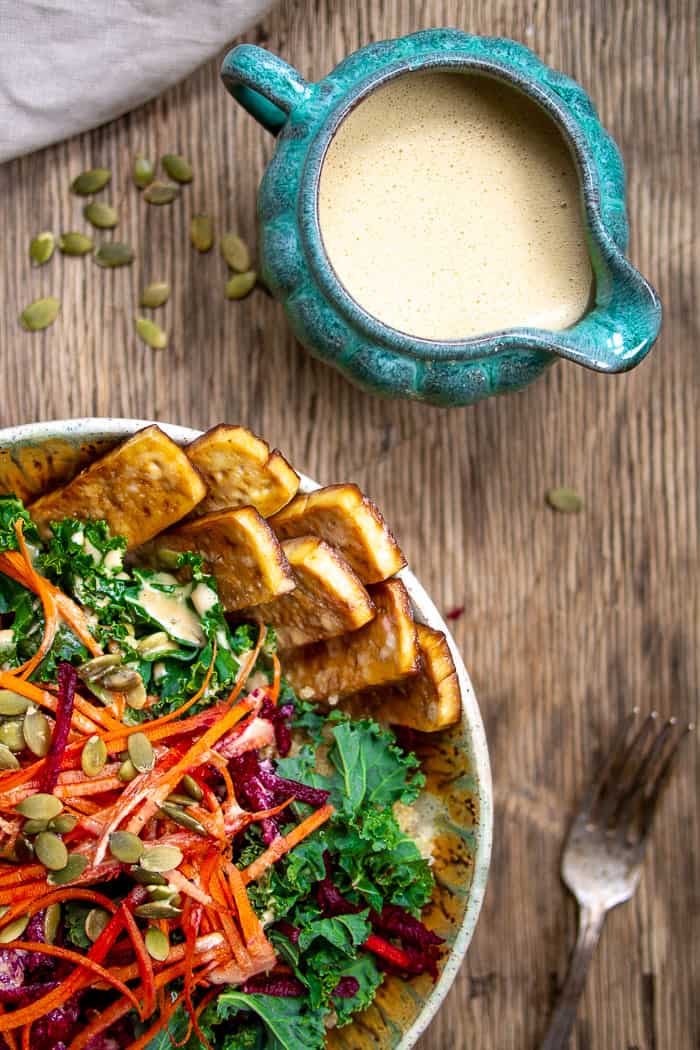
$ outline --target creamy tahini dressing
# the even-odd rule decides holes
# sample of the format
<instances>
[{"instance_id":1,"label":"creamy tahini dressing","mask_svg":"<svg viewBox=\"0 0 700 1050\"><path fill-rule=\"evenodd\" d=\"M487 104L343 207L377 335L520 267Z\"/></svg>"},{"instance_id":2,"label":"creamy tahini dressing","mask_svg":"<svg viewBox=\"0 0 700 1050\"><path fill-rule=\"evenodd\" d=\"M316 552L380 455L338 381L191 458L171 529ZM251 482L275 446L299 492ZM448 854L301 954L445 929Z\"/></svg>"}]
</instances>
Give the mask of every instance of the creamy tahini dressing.
<instances>
[{"instance_id":1,"label":"creamy tahini dressing","mask_svg":"<svg viewBox=\"0 0 700 1050\"><path fill-rule=\"evenodd\" d=\"M188 643L201 646L205 640L198 616L186 603L187 591L182 590L171 595L160 590L148 583L143 583L138 598L140 604L149 616L164 627L169 634Z\"/></svg>"},{"instance_id":2,"label":"creamy tahini dressing","mask_svg":"<svg viewBox=\"0 0 700 1050\"><path fill-rule=\"evenodd\" d=\"M588 308L593 274L586 243L578 175L564 138L550 117L518 91L484 76L443 73L403 75L369 96L346 117L329 146L321 172L318 203L320 228L327 255L340 281L363 308L389 326L426 339L458 339L523 325L559 330L575 323Z\"/></svg>"}]
</instances>

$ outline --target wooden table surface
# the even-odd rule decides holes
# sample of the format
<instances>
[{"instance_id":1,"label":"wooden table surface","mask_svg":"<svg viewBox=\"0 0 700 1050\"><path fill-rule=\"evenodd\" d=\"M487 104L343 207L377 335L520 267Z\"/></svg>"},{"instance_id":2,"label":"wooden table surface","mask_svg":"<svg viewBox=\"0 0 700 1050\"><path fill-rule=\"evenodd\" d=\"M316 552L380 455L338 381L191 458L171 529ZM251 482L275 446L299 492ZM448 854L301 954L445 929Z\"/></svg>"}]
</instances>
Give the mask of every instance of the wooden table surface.
<instances>
[{"instance_id":1,"label":"wooden table surface","mask_svg":"<svg viewBox=\"0 0 700 1050\"><path fill-rule=\"evenodd\" d=\"M216 252L199 257L186 240L189 214L202 209L254 241L255 190L274 142L223 93L215 60L163 97L110 125L0 169L3 313L0 323L1 424L82 415L147 417L204 427L221 420L244 423L283 448L295 465L324 482L355 479L379 501L419 576L443 610L466 607L454 630L475 683L490 742L496 797L495 842L489 890L476 935L455 987L420 1045L422 1050L526 1050L537 1045L575 933L575 907L558 880L560 846L568 820L597 755L621 713L635 705L697 721L700 640L698 455L700 380L698 297L697 119L698 115L697 4L692 0L530 0L287 0L248 38L277 52L315 79L364 42L447 23L476 33L513 36L583 83L623 150L629 173L632 259L659 289L665 305L664 333L651 357L632 374L610 379L562 363L522 394L452 411L372 399L305 354L290 335L280 306L260 292L241 303L223 301L224 267ZM611 916L591 972L573 1043L575 1050L695 1050L700 1044L697 996L700 989L698 750L695 736L665 799L637 897ZM42 229L83 229L79 199L67 193L72 175L97 164L115 169L113 196L123 215L120 231L139 251L134 268L105 272L86 260L56 258L37 271L26 260L29 237ZM173 148L193 157L197 177L176 207L149 210L126 180L136 150L154 157ZM175 291L162 317L172 335L172 349L157 356L135 340L132 325L140 286L153 279L168 279ZM16 314L40 294L57 294L64 304L60 321L44 335L22 332ZM560 517L545 506L544 491L557 484L573 485L585 498L584 513Z\"/></svg>"}]
</instances>

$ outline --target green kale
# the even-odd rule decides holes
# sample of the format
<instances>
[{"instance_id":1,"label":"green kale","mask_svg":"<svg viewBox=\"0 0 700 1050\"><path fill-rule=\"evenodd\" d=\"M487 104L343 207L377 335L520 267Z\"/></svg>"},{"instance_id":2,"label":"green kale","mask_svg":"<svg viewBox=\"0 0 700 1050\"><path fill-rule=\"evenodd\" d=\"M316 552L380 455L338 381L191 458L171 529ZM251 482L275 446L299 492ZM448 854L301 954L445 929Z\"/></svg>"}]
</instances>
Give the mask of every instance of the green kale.
<instances>
[{"instance_id":1,"label":"green kale","mask_svg":"<svg viewBox=\"0 0 700 1050\"><path fill-rule=\"evenodd\" d=\"M18 550L18 543L14 525L20 518L24 523L24 537L30 545L38 547L40 543L38 531L21 501L13 495L2 495L0 499L0 551Z\"/></svg>"},{"instance_id":2,"label":"green kale","mask_svg":"<svg viewBox=\"0 0 700 1050\"><path fill-rule=\"evenodd\" d=\"M289 998L247 993L231 990L221 993L217 1001L217 1013L222 1020L237 1018L241 1011L251 1012L259 1017L265 1025L267 1040L262 1045L262 1050L323 1050L325 1043L325 1028L320 1011L310 1009L305 997ZM244 1042L224 1043L221 1050L248 1050Z\"/></svg>"},{"instance_id":3,"label":"green kale","mask_svg":"<svg viewBox=\"0 0 700 1050\"><path fill-rule=\"evenodd\" d=\"M334 997L332 1001L337 1017L337 1026L341 1027L349 1023L355 1013L366 1008L373 1000L377 989L382 982L384 976L377 966L372 955L368 953L363 953L345 969L342 976L355 978L359 985L358 991L354 996L347 998Z\"/></svg>"},{"instance_id":4,"label":"green kale","mask_svg":"<svg viewBox=\"0 0 700 1050\"><path fill-rule=\"evenodd\" d=\"M67 901L63 909L63 917L64 931L66 940L76 947L88 950L92 943L85 932L85 923L87 916L91 909L91 905L72 901Z\"/></svg>"}]
</instances>

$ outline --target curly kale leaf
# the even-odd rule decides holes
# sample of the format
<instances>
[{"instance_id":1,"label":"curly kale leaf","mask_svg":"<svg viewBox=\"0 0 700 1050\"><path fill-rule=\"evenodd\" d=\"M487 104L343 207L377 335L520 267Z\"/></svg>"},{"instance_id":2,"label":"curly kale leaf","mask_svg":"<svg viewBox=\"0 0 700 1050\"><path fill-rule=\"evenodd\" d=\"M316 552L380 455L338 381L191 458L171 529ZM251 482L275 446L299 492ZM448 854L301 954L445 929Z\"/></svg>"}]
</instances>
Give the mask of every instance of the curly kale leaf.
<instances>
[{"instance_id":1,"label":"curly kale leaf","mask_svg":"<svg viewBox=\"0 0 700 1050\"><path fill-rule=\"evenodd\" d=\"M34 546L40 546L40 540L37 528L31 519L21 500L13 495L2 495L0 499L0 551L18 550L18 542L14 524L21 519L24 523L23 533L27 542Z\"/></svg>"},{"instance_id":2,"label":"curly kale leaf","mask_svg":"<svg viewBox=\"0 0 700 1050\"><path fill-rule=\"evenodd\" d=\"M242 1021L245 1029L245 1015L252 1013L264 1023L267 1040L262 1045L262 1050L323 1050L325 1043L325 1028L321 1012L310 1009L308 1002L303 997L287 998L257 994L247 994L232 989L221 994L217 1001L217 1011L220 1019ZM245 1043L222 1043L222 1050L243 1050ZM244 1017L240 1018L240 1012L244 1012Z\"/></svg>"}]
</instances>

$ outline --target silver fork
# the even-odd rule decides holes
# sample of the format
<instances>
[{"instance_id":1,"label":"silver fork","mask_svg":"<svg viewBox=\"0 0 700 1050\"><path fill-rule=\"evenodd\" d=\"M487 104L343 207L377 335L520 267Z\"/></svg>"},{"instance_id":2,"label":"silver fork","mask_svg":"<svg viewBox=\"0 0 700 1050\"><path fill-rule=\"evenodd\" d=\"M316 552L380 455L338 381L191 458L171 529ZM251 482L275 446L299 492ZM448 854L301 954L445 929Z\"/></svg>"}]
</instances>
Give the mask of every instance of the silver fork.
<instances>
[{"instance_id":1,"label":"silver fork","mask_svg":"<svg viewBox=\"0 0 700 1050\"><path fill-rule=\"evenodd\" d=\"M676 718L671 718L659 728L656 711L647 716L635 734L633 728L638 712L636 708L620 725L610 752L588 790L570 829L562 860L562 879L580 905L578 938L570 960L567 976L540 1050L564 1050L569 1041L589 965L601 934L607 911L632 897L638 885L643 857L659 795L669 775L681 740L693 727L678 728Z\"/></svg>"}]
</instances>

